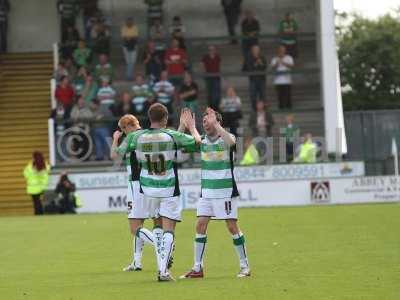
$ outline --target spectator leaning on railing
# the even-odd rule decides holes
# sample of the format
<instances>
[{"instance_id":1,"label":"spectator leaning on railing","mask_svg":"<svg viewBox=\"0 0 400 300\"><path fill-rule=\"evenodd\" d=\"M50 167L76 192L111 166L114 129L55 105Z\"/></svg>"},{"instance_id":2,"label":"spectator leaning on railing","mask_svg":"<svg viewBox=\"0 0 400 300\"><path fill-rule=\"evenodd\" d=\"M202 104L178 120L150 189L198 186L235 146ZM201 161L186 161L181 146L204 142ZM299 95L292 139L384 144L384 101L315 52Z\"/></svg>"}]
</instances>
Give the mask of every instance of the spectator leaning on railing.
<instances>
[{"instance_id":1,"label":"spectator leaning on railing","mask_svg":"<svg viewBox=\"0 0 400 300\"><path fill-rule=\"evenodd\" d=\"M249 75L249 90L250 98L253 110L256 111L256 105L257 101L264 101L266 98L266 75L265 73L267 68L267 64L265 58L261 55L261 51L259 45L254 45L251 49L251 54L248 59L246 64L244 70L248 72L259 72L260 74L253 75Z\"/></svg>"},{"instance_id":2,"label":"spectator leaning on railing","mask_svg":"<svg viewBox=\"0 0 400 300\"><path fill-rule=\"evenodd\" d=\"M208 100L208 104L212 109L217 110L219 109L219 105L221 94L221 89L220 70L221 58L217 51L216 47L211 44L208 48L208 53L202 57L202 62L203 68L206 74L205 80L206 84Z\"/></svg>"},{"instance_id":3,"label":"spectator leaning on railing","mask_svg":"<svg viewBox=\"0 0 400 300\"><path fill-rule=\"evenodd\" d=\"M284 109L292 109L292 103L291 94L292 78L290 72L294 66L294 62L291 56L286 54L286 50L284 46L279 46L277 51L277 55L273 58L270 65L276 73L274 77L274 83L277 93L279 105L279 108Z\"/></svg>"},{"instance_id":4,"label":"spectator leaning on railing","mask_svg":"<svg viewBox=\"0 0 400 300\"><path fill-rule=\"evenodd\" d=\"M139 34L138 28L137 28L132 17L129 17L121 28L121 32L122 46L124 57L126 65L126 80L133 80L134 68L136 62L137 54L137 41Z\"/></svg>"}]
</instances>

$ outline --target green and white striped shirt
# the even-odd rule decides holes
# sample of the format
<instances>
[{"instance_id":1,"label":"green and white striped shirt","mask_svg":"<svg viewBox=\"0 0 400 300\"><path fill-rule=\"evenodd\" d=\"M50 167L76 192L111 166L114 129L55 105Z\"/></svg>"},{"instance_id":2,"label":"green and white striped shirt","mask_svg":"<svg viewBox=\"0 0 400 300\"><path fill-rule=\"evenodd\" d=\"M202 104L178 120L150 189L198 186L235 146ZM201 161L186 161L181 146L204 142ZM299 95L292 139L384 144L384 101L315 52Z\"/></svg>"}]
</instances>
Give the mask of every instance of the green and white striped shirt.
<instances>
[{"instance_id":1,"label":"green and white striped shirt","mask_svg":"<svg viewBox=\"0 0 400 300\"><path fill-rule=\"evenodd\" d=\"M210 140L206 135L202 140L201 147L201 194L203 198L230 198L239 196L233 172L234 168L234 150L235 146L228 146L220 136L214 141Z\"/></svg>"},{"instance_id":2,"label":"green and white striped shirt","mask_svg":"<svg viewBox=\"0 0 400 300\"><path fill-rule=\"evenodd\" d=\"M177 156L178 150L182 150L186 152L192 152L196 151L196 145L195 140L192 136L172 130L166 129L147 129L129 134L128 136L118 148L118 153L123 154L134 151L139 161L141 170L139 182L140 182L142 192L147 196L158 198L171 197L180 195L177 167Z\"/></svg>"}]
</instances>

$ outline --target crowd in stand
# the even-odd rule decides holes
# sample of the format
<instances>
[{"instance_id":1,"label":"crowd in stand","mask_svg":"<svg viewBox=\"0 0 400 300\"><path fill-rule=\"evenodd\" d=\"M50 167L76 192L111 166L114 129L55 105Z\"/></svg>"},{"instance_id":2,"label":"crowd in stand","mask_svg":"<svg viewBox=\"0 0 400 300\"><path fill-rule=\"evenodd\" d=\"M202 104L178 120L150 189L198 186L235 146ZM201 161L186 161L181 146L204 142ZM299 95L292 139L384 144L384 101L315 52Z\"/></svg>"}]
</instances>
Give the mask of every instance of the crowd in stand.
<instances>
[{"instance_id":1,"label":"crowd in stand","mask_svg":"<svg viewBox=\"0 0 400 300\"><path fill-rule=\"evenodd\" d=\"M109 159L107 141L116 125L115 120L128 113L134 114L144 127L148 126L147 115L148 106L158 101L168 108L170 115L170 126L176 126L179 108L189 107L198 117L199 86L192 74L185 39L186 28L180 16L174 16L169 27L164 29L162 11L162 0L145 1L148 6L148 34L147 38L140 32L133 18L128 18L120 29L121 46L126 66L125 76L127 81L132 83L130 88L117 91L115 87L115 69L110 61L111 37L110 23L97 7L97 1L83 1L84 6L73 0L60 0L59 6L62 22L61 60L54 74L57 84L55 95L57 107L52 116L63 121L61 126L81 126L91 133L95 146L95 160ZM275 72L273 81L276 91L280 109L292 109L291 92L292 79L290 72L294 65L294 59L298 54L296 36L299 27L289 12L279 24L280 40L276 55L268 64L259 43L260 23L249 9L245 11L241 24L241 37L236 37L235 28L240 20L241 0L222 1L231 43L236 45L240 38L243 57L242 72L249 77L249 98L254 114L251 114L249 126L254 135L271 136L274 120L266 94L266 71L271 70ZM242 117L241 107L243 99L238 96L233 86L228 85L223 96L221 90L221 66L223 58L215 45L209 45L208 50L201 59L208 103L207 105L222 113L225 125L233 134L238 135L239 121ZM76 11L83 8L85 29L83 38L75 27ZM291 130L293 121L289 121L285 135L293 140L293 132L298 135L298 130ZM144 64L144 73L137 72L136 67L138 58ZM294 154L288 150L289 156Z\"/></svg>"}]
</instances>

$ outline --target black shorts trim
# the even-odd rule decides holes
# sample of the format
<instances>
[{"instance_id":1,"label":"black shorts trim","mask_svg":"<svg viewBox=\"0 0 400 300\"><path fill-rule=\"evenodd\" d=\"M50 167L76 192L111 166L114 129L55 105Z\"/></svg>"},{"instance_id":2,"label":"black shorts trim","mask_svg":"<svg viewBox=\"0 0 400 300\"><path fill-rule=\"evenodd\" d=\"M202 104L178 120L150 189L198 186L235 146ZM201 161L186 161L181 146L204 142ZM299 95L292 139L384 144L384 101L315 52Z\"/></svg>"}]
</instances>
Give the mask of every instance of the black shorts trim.
<instances>
[{"instance_id":1,"label":"black shorts trim","mask_svg":"<svg viewBox=\"0 0 400 300\"><path fill-rule=\"evenodd\" d=\"M162 215L160 215L158 216L164 218L177 222L182 222L182 220L173 219Z\"/></svg>"}]
</instances>

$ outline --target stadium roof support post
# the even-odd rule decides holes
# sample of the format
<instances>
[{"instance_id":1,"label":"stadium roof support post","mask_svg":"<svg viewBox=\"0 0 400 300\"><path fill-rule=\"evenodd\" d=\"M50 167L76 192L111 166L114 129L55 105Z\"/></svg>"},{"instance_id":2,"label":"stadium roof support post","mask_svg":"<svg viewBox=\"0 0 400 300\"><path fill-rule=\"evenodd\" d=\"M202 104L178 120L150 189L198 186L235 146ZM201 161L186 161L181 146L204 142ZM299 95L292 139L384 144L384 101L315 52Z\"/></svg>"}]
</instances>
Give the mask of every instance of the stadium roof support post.
<instances>
[{"instance_id":1,"label":"stadium roof support post","mask_svg":"<svg viewBox=\"0 0 400 300\"><path fill-rule=\"evenodd\" d=\"M343 154L347 153L347 146L344 121L339 68L335 35L335 16L333 0L317 0L319 8L319 32L320 52L321 70L322 96L324 108L324 117L325 133L327 152L336 154L336 158L340 158Z\"/></svg>"}]
</instances>

